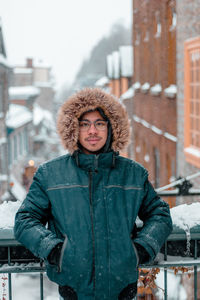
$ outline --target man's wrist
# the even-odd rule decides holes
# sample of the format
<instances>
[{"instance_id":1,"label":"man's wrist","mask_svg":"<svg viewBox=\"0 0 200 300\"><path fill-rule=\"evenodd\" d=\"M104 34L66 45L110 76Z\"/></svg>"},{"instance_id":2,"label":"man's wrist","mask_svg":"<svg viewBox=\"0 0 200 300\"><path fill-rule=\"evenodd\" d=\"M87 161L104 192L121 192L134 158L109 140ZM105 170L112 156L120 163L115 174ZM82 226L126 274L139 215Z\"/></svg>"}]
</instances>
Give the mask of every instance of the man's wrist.
<instances>
[{"instance_id":1,"label":"man's wrist","mask_svg":"<svg viewBox=\"0 0 200 300\"><path fill-rule=\"evenodd\" d=\"M47 258L47 259L50 264L57 265L59 264L60 257L63 244L64 243L58 243L51 251Z\"/></svg>"},{"instance_id":2,"label":"man's wrist","mask_svg":"<svg viewBox=\"0 0 200 300\"><path fill-rule=\"evenodd\" d=\"M137 243L134 243L135 246L137 250L139 258L139 264L142 264L148 262L150 258L150 256L146 249L141 245Z\"/></svg>"}]
</instances>

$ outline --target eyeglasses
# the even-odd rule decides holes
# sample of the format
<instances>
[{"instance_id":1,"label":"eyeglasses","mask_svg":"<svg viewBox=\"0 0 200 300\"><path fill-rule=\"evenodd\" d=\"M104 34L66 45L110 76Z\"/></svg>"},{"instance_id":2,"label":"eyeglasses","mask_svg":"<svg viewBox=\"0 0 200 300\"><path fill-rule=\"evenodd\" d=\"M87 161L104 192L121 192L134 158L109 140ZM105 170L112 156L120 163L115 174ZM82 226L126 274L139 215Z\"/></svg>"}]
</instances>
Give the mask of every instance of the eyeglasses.
<instances>
[{"instance_id":1,"label":"eyeglasses","mask_svg":"<svg viewBox=\"0 0 200 300\"><path fill-rule=\"evenodd\" d=\"M88 131L91 127L92 124L94 124L94 126L98 131L102 131L106 130L108 121L104 120L97 120L93 122L92 122L85 120L81 120L83 121L79 121L79 127L80 131Z\"/></svg>"}]
</instances>

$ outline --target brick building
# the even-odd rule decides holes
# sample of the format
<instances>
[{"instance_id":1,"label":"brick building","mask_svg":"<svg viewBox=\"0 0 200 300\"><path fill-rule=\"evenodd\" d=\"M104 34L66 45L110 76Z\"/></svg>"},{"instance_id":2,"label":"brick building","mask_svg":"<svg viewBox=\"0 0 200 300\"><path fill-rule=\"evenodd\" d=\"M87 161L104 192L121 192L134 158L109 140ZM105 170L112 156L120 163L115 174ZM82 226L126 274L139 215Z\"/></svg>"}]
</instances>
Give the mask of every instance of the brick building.
<instances>
[{"instance_id":1,"label":"brick building","mask_svg":"<svg viewBox=\"0 0 200 300\"><path fill-rule=\"evenodd\" d=\"M134 122L133 126L134 146L134 150L135 160L143 164L149 171L150 179L154 186L157 187L168 184L172 178L176 176L176 145L177 141L176 122L176 6L175 1L161 1L153 0L149 1L141 0L133 0L133 35L134 57L134 84L135 92L133 110L133 118ZM169 200L172 207L174 204L174 200Z\"/></svg>"},{"instance_id":2,"label":"brick building","mask_svg":"<svg viewBox=\"0 0 200 300\"><path fill-rule=\"evenodd\" d=\"M177 145L177 168L178 174L184 176L199 172L200 166L200 17L200 0L177 0L177 15L178 19L177 26L177 85L178 89L177 100L177 134L178 138ZM199 177L192 181L195 187L199 189L200 177ZM199 198L190 198L182 200L187 202L196 201L200 201Z\"/></svg>"}]
</instances>

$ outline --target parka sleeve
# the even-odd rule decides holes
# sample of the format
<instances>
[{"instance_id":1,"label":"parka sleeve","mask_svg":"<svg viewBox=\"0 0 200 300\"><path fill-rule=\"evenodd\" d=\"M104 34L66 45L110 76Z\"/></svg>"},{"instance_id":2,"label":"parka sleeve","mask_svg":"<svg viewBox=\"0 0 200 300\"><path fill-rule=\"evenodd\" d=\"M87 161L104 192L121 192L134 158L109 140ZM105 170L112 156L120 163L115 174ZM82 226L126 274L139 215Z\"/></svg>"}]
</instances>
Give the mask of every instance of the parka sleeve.
<instances>
[{"instance_id":1,"label":"parka sleeve","mask_svg":"<svg viewBox=\"0 0 200 300\"><path fill-rule=\"evenodd\" d=\"M16 214L15 219L14 232L16 239L33 253L34 255L43 259L47 259L48 255L55 246L63 240L58 239L55 234L46 228L45 226L51 213L51 207L50 202L48 196L45 191L44 182L44 170L42 166L40 166L33 179L33 182L26 197L21 206Z\"/></svg>"},{"instance_id":2,"label":"parka sleeve","mask_svg":"<svg viewBox=\"0 0 200 300\"><path fill-rule=\"evenodd\" d=\"M169 205L158 196L148 179L148 175L147 172L145 176L146 178L144 184L144 195L143 200L141 206L139 210L139 217L143 222L143 226L141 230L137 235L133 242L140 244L146 249L150 256L150 260L153 260L157 254L167 238L173 229L171 216L170 215Z\"/></svg>"}]
</instances>

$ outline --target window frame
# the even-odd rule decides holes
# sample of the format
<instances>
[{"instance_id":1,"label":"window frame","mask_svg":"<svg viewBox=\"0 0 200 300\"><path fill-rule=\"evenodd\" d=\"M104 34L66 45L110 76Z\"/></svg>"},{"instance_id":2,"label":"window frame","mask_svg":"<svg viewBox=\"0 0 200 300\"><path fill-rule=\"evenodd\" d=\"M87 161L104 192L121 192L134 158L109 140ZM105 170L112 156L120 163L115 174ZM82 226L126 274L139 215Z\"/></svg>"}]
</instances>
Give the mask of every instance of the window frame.
<instances>
[{"instance_id":1,"label":"window frame","mask_svg":"<svg viewBox=\"0 0 200 300\"><path fill-rule=\"evenodd\" d=\"M199 77L200 75L200 36L199 36L192 39L185 41L184 46L184 122L184 152L186 161L191 164L200 169L200 143L198 147L192 143L191 136L192 133L194 136L195 130L200 137L200 123L199 124L199 129L191 129L191 120L199 117L194 112L193 116L195 117L191 117L191 104L195 101L200 104L200 80L197 81L197 87L199 90L199 97L195 100L191 95L195 92L192 89L191 83L193 83L193 88L195 87L194 83L191 79L191 73L193 70L191 66L191 61L192 61L191 57L195 52L199 53L199 65L196 67L199 71ZM200 118L199 121L200 122Z\"/></svg>"}]
</instances>

